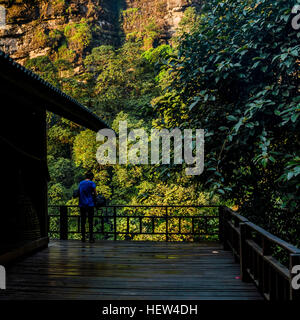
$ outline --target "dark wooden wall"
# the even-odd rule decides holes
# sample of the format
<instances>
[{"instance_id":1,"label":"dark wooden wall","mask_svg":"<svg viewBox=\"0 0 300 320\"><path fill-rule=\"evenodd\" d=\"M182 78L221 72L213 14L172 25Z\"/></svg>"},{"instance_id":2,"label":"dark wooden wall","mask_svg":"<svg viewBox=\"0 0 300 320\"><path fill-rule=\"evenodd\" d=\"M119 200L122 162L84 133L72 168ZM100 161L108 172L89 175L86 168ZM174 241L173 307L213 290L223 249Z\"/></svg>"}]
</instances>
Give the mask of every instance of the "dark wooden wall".
<instances>
[{"instance_id":1,"label":"dark wooden wall","mask_svg":"<svg viewBox=\"0 0 300 320\"><path fill-rule=\"evenodd\" d=\"M1 109L0 131L1 161L1 179L2 183L1 202L2 209L0 215L0 247L5 249L5 247L9 248L11 244L47 237L47 164L46 159L47 155L46 144L46 110L36 101L28 102L21 99L16 95L12 96L11 92L2 92ZM28 224L30 227L30 221L28 221L30 207L36 213L39 225L39 236L28 233ZM25 213L27 217L26 225L24 226L24 217ZM27 234L24 234L24 227L27 227Z\"/></svg>"}]
</instances>

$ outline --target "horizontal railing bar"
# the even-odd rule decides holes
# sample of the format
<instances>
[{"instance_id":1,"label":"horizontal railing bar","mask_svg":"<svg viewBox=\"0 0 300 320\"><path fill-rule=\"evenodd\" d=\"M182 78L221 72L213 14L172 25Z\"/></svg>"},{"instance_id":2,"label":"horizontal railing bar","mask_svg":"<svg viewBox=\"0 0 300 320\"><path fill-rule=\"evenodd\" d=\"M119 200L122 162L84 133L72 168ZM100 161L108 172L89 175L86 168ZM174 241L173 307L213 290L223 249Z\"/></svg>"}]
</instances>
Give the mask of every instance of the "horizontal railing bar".
<instances>
[{"instance_id":1,"label":"horizontal railing bar","mask_svg":"<svg viewBox=\"0 0 300 320\"><path fill-rule=\"evenodd\" d=\"M226 211L233 217L238 219L242 222L246 224L249 228L256 232L260 235L269 240L271 243L279 245L281 248L285 249L291 253L300 253L300 249L285 241L270 233L264 229L254 224L244 217L236 213L229 208L225 207ZM230 225L233 229L233 225L231 222Z\"/></svg>"},{"instance_id":2,"label":"horizontal railing bar","mask_svg":"<svg viewBox=\"0 0 300 320\"><path fill-rule=\"evenodd\" d=\"M125 235L134 237L139 235L156 236L154 235L170 237L171 236L188 236L199 237L204 240L207 237L215 237L220 234L216 230L219 223L219 213L213 214L213 212L209 213L200 210L194 214L189 212L182 215L174 211L174 215L169 211L163 209L173 208L182 209L191 209L218 208L219 206L185 205L112 205L110 206L103 206L96 208L93 220L101 226L101 228L97 227L93 234L96 234L114 236L115 241L117 235ZM130 232L130 229L124 230L118 230L119 221L123 219L132 220L140 219L140 225L142 224L147 227L148 223L152 223L156 221L164 223L166 221L178 220L182 222L186 221L190 221L192 225L191 231L185 230L185 232L179 231L168 231L168 225L166 231L156 233L155 228L149 232L149 229ZM62 208L67 213L65 216L66 221L74 219L80 221L80 212L72 213L73 208L79 209L79 205L51 205L48 207L58 209L60 213L58 214L49 214L49 223L53 219L60 219ZM82 231L74 229L72 230L68 230L68 234L73 235L80 235ZM153 208L162 211L161 215L154 212L152 213L145 211ZM104 231L103 226L107 224L110 225L110 231ZM59 234L60 230L48 233L51 235ZM139 207L144 212L138 212ZM66 210L70 208L69 214Z\"/></svg>"},{"instance_id":3,"label":"horizontal railing bar","mask_svg":"<svg viewBox=\"0 0 300 320\"><path fill-rule=\"evenodd\" d=\"M300 255L300 249L273 235L267 231L260 227L250 222L248 222L246 223L248 227L257 232L265 238L269 240L271 243L276 244L281 247L285 249L291 253L299 253Z\"/></svg>"},{"instance_id":4,"label":"horizontal railing bar","mask_svg":"<svg viewBox=\"0 0 300 320\"><path fill-rule=\"evenodd\" d=\"M143 233L137 232L138 233L132 232L119 232L118 230L117 234L128 235L166 235L166 233L164 232L157 233L147 232L149 233L141 232ZM215 236L219 234L217 233L180 233L180 234L175 232L173 233L168 232L168 235L191 235L210 236ZM107 234L113 235L116 233L114 232L102 232L94 231L93 234ZM80 234L80 232L76 231L68 231L69 234ZM49 231L49 234L52 234L59 233L59 231Z\"/></svg>"},{"instance_id":5,"label":"horizontal railing bar","mask_svg":"<svg viewBox=\"0 0 300 320\"><path fill-rule=\"evenodd\" d=\"M290 279L290 277L289 270L283 265L274 258L275 257L269 256L264 256L264 259L270 264L282 275L288 280Z\"/></svg>"},{"instance_id":6,"label":"horizontal railing bar","mask_svg":"<svg viewBox=\"0 0 300 320\"><path fill-rule=\"evenodd\" d=\"M236 218L241 222L246 222L250 221L246 218L235 212L229 208L227 207L225 207L225 210L230 213L230 215L234 217L235 218Z\"/></svg>"},{"instance_id":7,"label":"horizontal railing bar","mask_svg":"<svg viewBox=\"0 0 300 320\"><path fill-rule=\"evenodd\" d=\"M181 208L218 208L221 206L215 205L108 205L110 206L106 206L94 207L97 208L131 208L129 207L136 208ZM51 208L68 207L78 207L78 205L50 205L47 207Z\"/></svg>"},{"instance_id":8,"label":"horizontal railing bar","mask_svg":"<svg viewBox=\"0 0 300 320\"><path fill-rule=\"evenodd\" d=\"M287 278L285 279L289 279L289 270L277 260L270 255L264 255L263 252L262 248L256 243L252 240L247 240L246 242L261 258L273 266L276 270L278 272L285 277Z\"/></svg>"},{"instance_id":9,"label":"horizontal railing bar","mask_svg":"<svg viewBox=\"0 0 300 320\"><path fill-rule=\"evenodd\" d=\"M167 217L169 218L170 219L193 219L204 219L208 218L217 219L220 217L216 216L205 216L207 215L199 216L173 216L171 215ZM166 217L167 216L140 216L118 215L115 217L120 218L136 218L149 219L153 218L160 219L165 219ZM95 215L94 218L114 218L114 215ZM69 215L66 217L71 218L77 218L81 216L79 215ZM57 217L60 217L60 215L53 215L51 214L47 216L53 218Z\"/></svg>"},{"instance_id":10,"label":"horizontal railing bar","mask_svg":"<svg viewBox=\"0 0 300 320\"><path fill-rule=\"evenodd\" d=\"M252 240L248 240L250 239L246 240L246 243L258 254L263 257L263 251L261 247L255 242Z\"/></svg>"},{"instance_id":11,"label":"horizontal railing bar","mask_svg":"<svg viewBox=\"0 0 300 320\"><path fill-rule=\"evenodd\" d=\"M263 238L268 240L272 246L272 244L277 245L291 253L300 253L300 249L273 235L262 228L252 223L242 216L235 212L230 208L218 205L110 205L102 207L96 207L96 213L94 217L95 220L105 218L109 220L114 219L121 219L125 218L132 219L141 219L144 221L148 219L164 220L165 219L178 219L182 220L186 219L201 220L212 220L214 219L219 220L219 214L215 215L196 215L198 216L192 215L172 215L169 211L167 217L164 213L162 216L158 215L140 215L132 212L134 214L120 212L120 214L99 214L98 212L102 209L106 209L106 213L110 209L143 208L147 209L156 208L196 208L200 209L209 208L224 208L226 213L230 214L225 216L227 225L239 235L240 235L240 230L236 220L240 223L245 223L249 229L250 232L253 231ZM78 205L49 205L49 208L61 208L65 207L70 208L78 208ZM49 214L49 218L59 218L61 214ZM81 216L80 215L67 215L67 218L77 218ZM186 233L178 232L173 234L188 235L196 233ZM212 229L217 225L211 225ZM151 232L151 234L160 234ZM118 235L123 233L117 232ZM235 222L230 221L235 219ZM115 229L114 233L116 233Z\"/></svg>"}]
</instances>

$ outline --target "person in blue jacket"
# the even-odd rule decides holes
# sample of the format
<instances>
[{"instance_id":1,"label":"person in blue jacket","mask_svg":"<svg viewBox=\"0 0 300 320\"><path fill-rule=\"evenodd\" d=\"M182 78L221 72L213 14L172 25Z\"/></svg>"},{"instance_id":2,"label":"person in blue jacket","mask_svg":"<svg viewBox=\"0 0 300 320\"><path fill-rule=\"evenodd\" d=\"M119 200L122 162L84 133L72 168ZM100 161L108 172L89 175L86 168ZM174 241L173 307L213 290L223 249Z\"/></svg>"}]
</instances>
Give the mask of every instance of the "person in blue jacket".
<instances>
[{"instance_id":1,"label":"person in blue jacket","mask_svg":"<svg viewBox=\"0 0 300 320\"><path fill-rule=\"evenodd\" d=\"M93 227L94 209L95 205L94 203L94 199L97 195L96 190L96 184L92 181L94 177L92 173L90 172L86 174L85 180L81 181L79 185L79 203L81 218L81 226L82 242L86 242L86 233L85 231L86 219L88 216L89 228L89 242L94 243L95 241L93 235Z\"/></svg>"}]
</instances>

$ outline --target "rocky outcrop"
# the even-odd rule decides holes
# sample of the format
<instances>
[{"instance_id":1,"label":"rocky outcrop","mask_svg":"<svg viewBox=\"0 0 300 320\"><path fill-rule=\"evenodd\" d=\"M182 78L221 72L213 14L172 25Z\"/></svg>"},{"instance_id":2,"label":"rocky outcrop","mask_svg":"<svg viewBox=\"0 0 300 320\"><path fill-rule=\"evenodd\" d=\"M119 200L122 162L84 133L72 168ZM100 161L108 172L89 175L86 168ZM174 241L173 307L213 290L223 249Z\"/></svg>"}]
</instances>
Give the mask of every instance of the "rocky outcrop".
<instances>
[{"instance_id":1,"label":"rocky outcrop","mask_svg":"<svg viewBox=\"0 0 300 320\"><path fill-rule=\"evenodd\" d=\"M193 6L200 10L201 5L202 1L200 0L168 0L167 3L167 14L165 17L166 24L168 25L168 35L171 36L175 33L187 7Z\"/></svg>"},{"instance_id":2,"label":"rocky outcrop","mask_svg":"<svg viewBox=\"0 0 300 320\"><path fill-rule=\"evenodd\" d=\"M36 0L30 1L21 1L15 0L10 6L6 5L6 27L0 30L0 49L11 55L15 59L22 63L27 59L45 55L56 56L56 58L66 58L71 62L80 61L85 52L90 48L102 44L111 44L116 45L119 39L118 20L117 10L110 0L103 1L95 0L75 0L67 1L63 0L47 1ZM4 3L8 1L0 1L0 5Z\"/></svg>"},{"instance_id":3,"label":"rocky outcrop","mask_svg":"<svg viewBox=\"0 0 300 320\"><path fill-rule=\"evenodd\" d=\"M0 29L0 49L11 55L14 59L23 64L26 60L46 55L50 57L52 61L66 60L73 64L78 70L82 64L82 59L92 48L103 44L118 45L124 36L138 36L144 38L145 46L151 46L156 41L167 41L174 33L182 17L185 10L188 6L199 6L202 0L77 0L56 0L52 1L40 0L8 0L4 1L0 0L0 5L6 6L6 27Z\"/></svg>"},{"instance_id":4,"label":"rocky outcrop","mask_svg":"<svg viewBox=\"0 0 300 320\"><path fill-rule=\"evenodd\" d=\"M149 23L155 24L158 28L160 35L160 39L168 40L173 36L177 29L186 9L191 6L195 7L199 10L201 6L202 0L126 0L126 10L124 11L125 17L123 15L123 26L125 33L130 34L130 33L143 30Z\"/></svg>"}]
</instances>

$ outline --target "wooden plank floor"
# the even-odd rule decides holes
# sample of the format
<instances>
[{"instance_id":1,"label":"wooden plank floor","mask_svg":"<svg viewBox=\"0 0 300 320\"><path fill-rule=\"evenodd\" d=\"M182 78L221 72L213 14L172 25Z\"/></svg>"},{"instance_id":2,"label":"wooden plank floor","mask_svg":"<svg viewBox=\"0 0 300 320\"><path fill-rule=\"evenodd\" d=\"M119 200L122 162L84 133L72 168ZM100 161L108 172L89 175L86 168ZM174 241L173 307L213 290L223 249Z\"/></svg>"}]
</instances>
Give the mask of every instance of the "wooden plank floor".
<instances>
[{"instance_id":1,"label":"wooden plank floor","mask_svg":"<svg viewBox=\"0 0 300 320\"><path fill-rule=\"evenodd\" d=\"M7 290L0 292L0 300L18 300L79 299L102 300L158 300L163 299L186 300L254 300L262 299L254 285L242 283L238 278L239 274L239 265L235 263L231 253L223 251L218 245L203 245L192 243L122 242L103 241L92 244L83 244L78 241L52 241L48 248L29 257L7 269Z\"/></svg>"}]
</instances>

